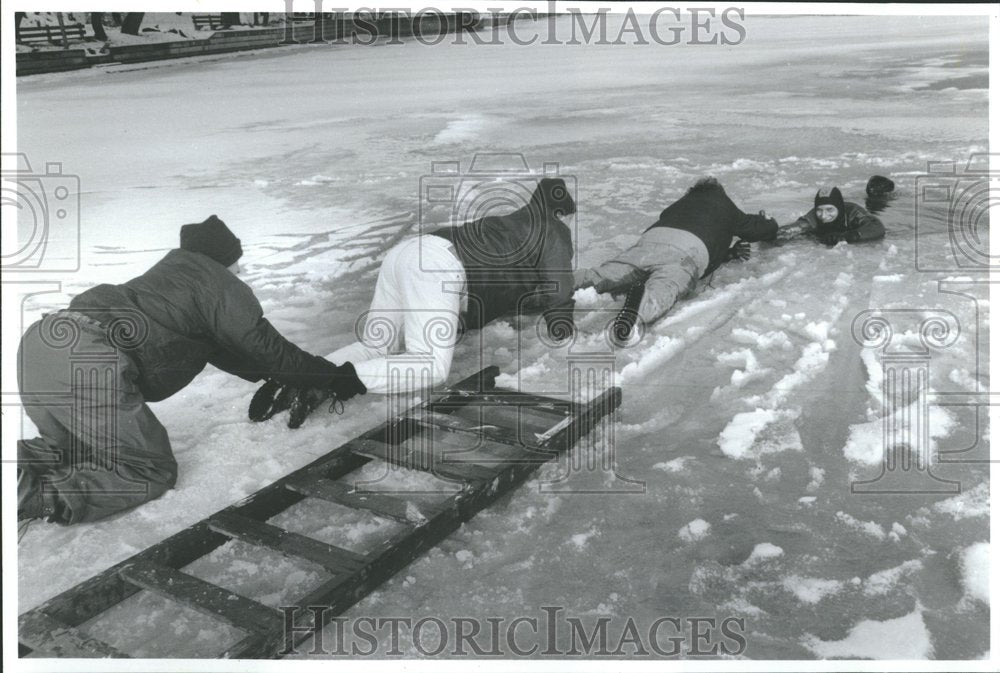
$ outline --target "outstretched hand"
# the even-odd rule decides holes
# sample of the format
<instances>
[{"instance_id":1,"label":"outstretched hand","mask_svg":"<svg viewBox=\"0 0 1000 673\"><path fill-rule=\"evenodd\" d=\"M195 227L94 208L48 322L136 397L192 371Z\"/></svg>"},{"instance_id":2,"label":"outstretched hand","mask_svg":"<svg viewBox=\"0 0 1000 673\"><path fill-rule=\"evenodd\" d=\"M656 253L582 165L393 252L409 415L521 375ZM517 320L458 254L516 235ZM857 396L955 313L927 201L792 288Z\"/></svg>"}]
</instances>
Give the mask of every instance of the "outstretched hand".
<instances>
[{"instance_id":1,"label":"outstretched hand","mask_svg":"<svg viewBox=\"0 0 1000 673\"><path fill-rule=\"evenodd\" d=\"M751 255L751 247L749 242L738 239L736 243L729 249L728 254L727 261L745 261L749 259Z\"/></svg>"},{"instance_id":2,"label":"outstretched hand","mask_svg":"<svg viewBox=\"0 0 1000 673\"><path fill-rule=\"evenodd\" d=\"M268 380L255 394L252 399L248 411L248 415L251 421L262 422L285 410L290 410L287 426L292 429L300 427L308 415L323 402L333 396L332 391L318 388L295 388L291 386L281 384L274 380Z\"/></svg>"}]
</instances>

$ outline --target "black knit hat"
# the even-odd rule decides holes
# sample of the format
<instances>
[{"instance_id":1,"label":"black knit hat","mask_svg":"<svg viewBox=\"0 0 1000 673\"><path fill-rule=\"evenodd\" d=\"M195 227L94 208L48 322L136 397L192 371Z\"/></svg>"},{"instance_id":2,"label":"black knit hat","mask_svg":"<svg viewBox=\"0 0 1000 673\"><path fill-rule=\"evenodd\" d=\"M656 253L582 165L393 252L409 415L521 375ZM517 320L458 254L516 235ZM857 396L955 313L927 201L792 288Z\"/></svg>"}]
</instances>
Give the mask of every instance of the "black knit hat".
<instances>
[{"instance_id":1,"label":"black knit hat","mask_svg":"<svg viewBox=\"0 0 1000 673\"><path fill-rule=\"evenodd\" d=\"M225 266L229 267L239 259L243 253L240 241L216 215L212 215L203 222L183 225L180 232L180 247L185 250L203 254Z\"/></svg>"}]
</instances>

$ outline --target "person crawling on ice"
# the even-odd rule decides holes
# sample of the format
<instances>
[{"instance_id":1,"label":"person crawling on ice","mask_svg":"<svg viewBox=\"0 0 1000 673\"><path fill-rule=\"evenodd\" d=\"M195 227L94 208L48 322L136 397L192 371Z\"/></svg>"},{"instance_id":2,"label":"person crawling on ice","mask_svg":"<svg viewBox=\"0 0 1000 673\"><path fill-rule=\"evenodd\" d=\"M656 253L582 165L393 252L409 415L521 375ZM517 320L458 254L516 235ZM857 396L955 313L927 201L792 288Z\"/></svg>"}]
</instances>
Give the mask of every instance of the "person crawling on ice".
<instances>
[{"instance_id":1,"label":"person crawling on ice","mask_svg":"<svg viewBox=\"0 0 1000 673\"><path fill-rule=\"evenodd\" d=\"M662 211L658 220L646 229L633 246L596 267L578 272L576 287L581 288L594 287L598 293L628 293L627 306L637 295L637 319L648 325L662 318L683 295L693 290L699 278L707 276L726 261L748 259L750 252L749 242L772 240L777 233L777 223L762 211L756 215L747 214L735 205L715 178L708 177L700 180L679 199Z\"/></svg>"},{"instance_id":2,"label":"person crawling on ice","mask_svg":"<svg viewBox=\"0 0 1000 673\"><path fill-rule=\"evenodd\" d=\"M170 397L188 385L208 363L247 380L274 379L293 386L313 386L333 390L343 399L365 391L350 362L337 366L290 343L263 316L261 306L249 287L237 278L242 243L215 214L203 222L181 226L179 245L143 274L120 285L100 284L76 296L66 309L49 314L29 327L21 339L17 363L19 389L25 412L38 428L39 438L18 441L18 520L42 518L65 524L95 521L154 499L176 484L177 468L167 431L146 404Z\"/></svg>"},{"instance_id":3,"label":"person crawling on ice","mask_svg":"<svg viewBox=\"0 0 1000 673\"><path fill-rule=\"evenodd\" d=\"M858 204L845 201L838 187L828 190L820 189L815 196L813 209L788 226L782 228L783 237L804 233L813 237L821 243L832 246L842 241L856 243L881 239L885 236L885 228L881 221Z\"/></svg>"},{"instance_id":4,"label":"person crawling on ice","mask_svg":"<svg viewBox=\"0 0 1000 673\"><path fill-rule=\"evenodd\" d=\"M359 379L369 393L410 392L443 384L450 371L455 344L463 330L479 329L502 315L541 310L550 339L557 342L569 338L574 332L573 312L572 241L569 227L558 218L575 213L576 206L561 178L543 178L525 206L504 216L489 216L454 227L446 227L402 241L386 254L379 272L370 309L359 323L359 339L326 356L333 362L353 362ZM299 427L308 414L330 397L330 390L317 386L305 391L290 391L279 382L267 382L254 398L260 413L250 417L262 421L290 406L289 427Z\"/></svg>"}]
</instances>

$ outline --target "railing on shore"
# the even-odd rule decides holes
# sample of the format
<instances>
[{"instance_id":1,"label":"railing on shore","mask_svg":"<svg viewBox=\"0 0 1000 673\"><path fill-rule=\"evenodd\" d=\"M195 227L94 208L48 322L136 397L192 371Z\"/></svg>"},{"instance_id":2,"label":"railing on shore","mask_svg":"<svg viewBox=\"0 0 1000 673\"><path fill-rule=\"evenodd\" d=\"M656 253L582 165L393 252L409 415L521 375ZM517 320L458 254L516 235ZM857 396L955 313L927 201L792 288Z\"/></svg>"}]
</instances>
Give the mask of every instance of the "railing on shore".
<instances>
[{"instance_id":1,"label":"railing on shore","mask_svg":"<svg viewBox=\"0 0 1000 673\"><path fill-rule=\"evenodd\" d=\"M217 30L206 37L146 44L113 46L97 54L91 54L85 49L43 50L17 53L17 76L80 69L101 65L135 63L303 44L329 43L362 46L376 43L384 38L397 39L420 38L430 43L443 34L490 29L498 23L505 23L510 17L502 15L483 15L473 12L458 12L449 14L427 13L417 16L393 13L370 15L323 14L321 21L289 20L274 26Z\"/></svg>"}]
</instances>

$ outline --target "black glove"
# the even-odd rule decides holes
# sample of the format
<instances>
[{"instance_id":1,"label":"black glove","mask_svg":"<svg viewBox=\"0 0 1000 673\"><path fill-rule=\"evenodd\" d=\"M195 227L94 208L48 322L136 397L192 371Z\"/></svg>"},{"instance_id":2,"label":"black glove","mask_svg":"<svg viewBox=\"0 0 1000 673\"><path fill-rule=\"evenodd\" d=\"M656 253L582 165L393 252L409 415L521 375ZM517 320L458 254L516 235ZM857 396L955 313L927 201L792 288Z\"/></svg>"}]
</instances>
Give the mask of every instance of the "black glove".
<instances>
[{"instance_id":1,"label":"black glove","mask_svg":"<svg viewBox=\"0 0 1000 673\"><path fill-rule=\"evenodd\" d=\"M296 391L290 403L290 409L288 427L294 429L300 427L309 414L325 401L332 398L331 411L336 410L338 404L360 394L365 394L367 389L357 376L355 368L350 361L345 364L335 368L336 372L324 388L307 388Z\"/></svg>"},{"instance_id":2,"label":"black glove","mask_svg":"<svg viewBox=\"0 0 1000 673\"><path fill-rule=\"evenodd\" d=\"M276 414L290 407L293 398L297 391L290 386L284 385L273 379L268 379L254 395L249 405L248 414L249 419L254 422L261 422L269 419Z\"/></svg>"},{"instance_id":3,"label":"black glove","mask_svg":"<svg viewBox=\"0 0 1000 673\"><path fill-rule=\"evenodd\" d=\"M738 239L728 251L727 261L745 261L749 259L751 254L751 247L749 242Z\"/></svg>"},{"instance_id":4,"label":"black glove","mask_svg":"<svg viewBox=\"0 0 1000 673\"><path fill-rule=\"evenodd\" d=\"M836 245L836 244L845 239L845 235L841 232L829 232L825 233L820 233L817 237L822 244L830 246Z\"/></svg>"}]
</instances>

